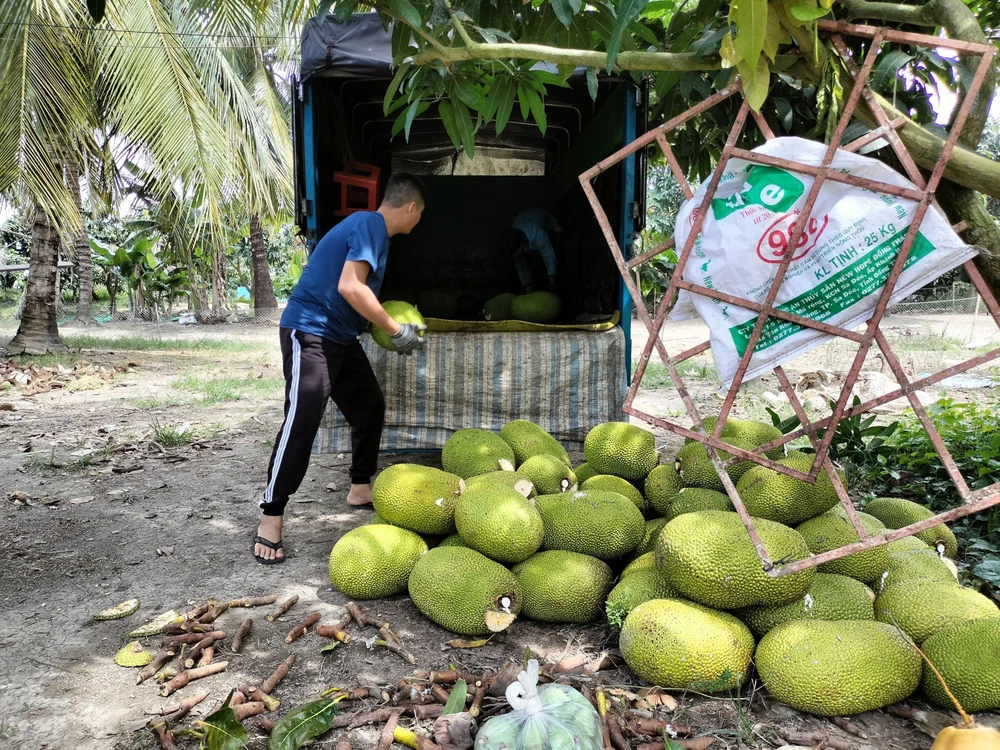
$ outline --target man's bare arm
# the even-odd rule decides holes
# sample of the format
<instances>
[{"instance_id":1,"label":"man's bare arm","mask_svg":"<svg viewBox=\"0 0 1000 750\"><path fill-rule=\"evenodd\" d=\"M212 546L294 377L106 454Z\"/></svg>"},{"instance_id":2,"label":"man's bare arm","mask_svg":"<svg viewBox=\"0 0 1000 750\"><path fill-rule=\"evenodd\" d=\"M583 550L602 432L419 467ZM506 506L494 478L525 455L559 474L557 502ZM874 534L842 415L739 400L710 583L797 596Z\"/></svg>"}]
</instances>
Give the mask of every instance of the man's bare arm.
<instances>
[{"instance_id":1,"label":"man's bare arm","mask_svg":"<svg viewBox=\"0 0 1000 750\"><path fill-rule=\"evenodd\" d=\"M338 291L348 304L368 321L384 330L391 335L398 333L401 327L385 311L379 302L377 297L365 283L371 269L367 263L359 261L346 261L338 285Z\"/></svg>"}]
</instances>

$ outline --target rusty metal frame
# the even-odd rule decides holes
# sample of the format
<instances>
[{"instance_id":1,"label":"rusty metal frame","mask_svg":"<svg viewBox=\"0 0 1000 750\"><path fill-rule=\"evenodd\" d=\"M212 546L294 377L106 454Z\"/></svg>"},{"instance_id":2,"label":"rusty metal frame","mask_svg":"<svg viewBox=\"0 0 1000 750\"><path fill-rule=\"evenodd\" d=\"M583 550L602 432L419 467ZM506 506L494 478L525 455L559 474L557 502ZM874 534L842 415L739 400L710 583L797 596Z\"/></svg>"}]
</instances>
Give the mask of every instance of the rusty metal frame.
<instances>
[{"instance_id":1,"label":"rusty metal frame","mask_svg":"<svg viewBox=\"0 0 1000 750\"><path fill-rule=\"evenodd\" d=\"M915 392L1000 357L1000 347L921 379L910 381L879 326L926 213L935 202L935 192L996 53L995 47L845 22L818 22L854 82L820 167L744 150L735 145L751 117L767 141L776 137L762 115L751 110L738 80L667 122L651 130L580 175L580 180L639 316L649 334L624 403L622 412L674 434L702 442L769 575L778 577L910 535L1000 504L1000 483L972 492ZM795 253L786 253L776 267L774 280L762 304L684 280L681 276L726 168L732 157L813 176L815 180L789 236L789 248L798 246L824 182L839 182L914 201L917 209L864 332L857 332L777 309L775 302ZM591 182L604 171L655 142L689 200L695 195L667 139L667 134L737 94L743 100L678 260L676 270L653 319L647 311L631 271L675 245L673 238L636 257L626 258ZM963 502L960 506L904 528L868 536L828 453L839 421L905 397L921 423ZM858 349L831 415L811 422L782 366L773 371L801 424L795 431L751 451L726 443L720 436L767 321L775 318L858 343ZM979 64L956 112L952 127L930 176L925 178L897 134L906 118L888 119L867 82L885 43L907 44L949 49L979 57ZM739 460L748 460L812 484L825 470L858 536L858 542L787 564L771 559L725 467ZM676 366L711 348L708 341L671 357L659 335L679 289L756 312L758 316L713 430L708 432ZM832 171L831 164L859 102L863 102L877 121L878 128L840 148L853 152L881 138L890 144L915 188L907 188ZM666 367L694 425L693 429L635 408L634 402L654 349ZM878 345L900 388L854 407L847 404L872 344ZM809 472L796 471L767 457L764 453L805 435L816 454ZM1000 327L1000 307L971 260L964 267L995 323ZM860 66L843 40L844 35L868 41ZM723 461L720 450L733 456Z\"/></svg>"}]
</instances>

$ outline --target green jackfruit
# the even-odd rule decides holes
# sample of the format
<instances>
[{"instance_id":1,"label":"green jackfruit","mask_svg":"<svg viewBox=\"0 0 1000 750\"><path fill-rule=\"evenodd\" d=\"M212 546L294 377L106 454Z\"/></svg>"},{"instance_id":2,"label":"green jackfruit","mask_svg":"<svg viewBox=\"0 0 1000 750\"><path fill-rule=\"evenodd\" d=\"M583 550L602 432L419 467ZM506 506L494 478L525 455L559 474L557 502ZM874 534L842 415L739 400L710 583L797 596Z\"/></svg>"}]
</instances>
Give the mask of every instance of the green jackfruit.
<instances>
[{"instance_id":1,"label":"green jackfruit","mask_svg":"<svg viewBox=\"0 0 1000 750\"><path fill-rule=\"evenodd\" d=\"M469 547L462 539L458 532L445 537L436 547L449 547L453 546L464 547Z\"/></svg>"},{"instance_id":2,"label":"green jackfruit","mask_svg":"<svg viewBox=\"0 0 1000 750\"><path fill-rule=\"evenodd\" d=\"M622 580L633 574L648 570L658 570L655 557L655 552L648 552L637 557L624 568L620 576Z\"/></svg>"},{"instance_id":3,"label":"green jackfruit","mask_svg":"<svg viewBox=\"0 0 1000 750\"><path fill-rule=\"evenodd\" d=\"M748 625L756 637L761 637L779 624L794 620L874 620L874 593L862 583L846 576L818 573L804 597L790 604L768 607L752 607L739 610L734 613Z\"/></svg>"},{"instance_id":4,"label":"green jackfruit","mask_svg":"<svg viewBox=\"0 0 1000 750\"><path fill-rule=\"evenodd\" d=\"M425 325L425 320L416 307L402 301L387 301L381 304L386 313L396 322L402 324L407 323L421 325ZM373 325L371 329L371 335L377 345L390 351L396 351L395 346L392 342L390 334L382 329ZM422 337L425 333L421 332L417 334Z\"/></svg>"},{"instance_id":5,"label":"green jackfruit","mask_svg":"<svg viewBox=\"0 0 1000 750\"><path fill-rule=\"evenodd\" d=\"M550 455L541 454L529 457L518 467L518 472L528 477L539 494L556 494L573 490L576 486L576 478L571 469L557 458Z\"/></svg>"},{"instance_id":6,"label":"green jackfruit","mask_svg":"<svg viewBox=\"0 0 1000 750\"><path fill-rule=\"evenodd\" d=\"M516 466L519 466L530 457L541 454L553 456L569 467L571 463L567 451L560 443L540 426L527 420L515 420L505 425L500 431L500 437L508 443L514 451L516 460Z\"/></svg>"},{"instance_id":7,"label":"green jackfruit","mask_svg":"<svg viewBox=\"0 0 1000 750\"><path fill-rule=\"evenodd\" d=\"M929 579L959 585L952 571L935 551L925 546L924 549L913 549L889 553L886 570L879 576L874 585L875 590L880 593L889 587L903 582L922 579Z\"/></svg>"},{"instance_id":8,"label":"green jackfruit","mask_svg":"<svg viewBox=\"0 0 1000 750\"><path fill-rule=\"evenodd\" d=\"M574 474L576 475L578 483L582 484L584 482L588 479L594 476L597 476L597 472L585 462L574 469Z\"/></svg>"},{"instance_id":9,"label":"green jackfruit","mask_svg":"<svg viewBox=\"0 0 1000 750\"><path fill-rule=\"evenodd\" d=\"M135 613L140 608L140 601L137 599L130 599L110 608L93 615L93 619L99 621L120 619Z\"/></svg>"},{"instance_id":10,"label":"green jackfruit","mask_svg":"<svg viewBox=\"0 0 1000 750\"><path fill-rule=\"evenodd\" d=\"M585 438L584 451L587 463L600 474L608 474L620 477L631 482L643 482L660 461L655 448L655 439L652 433L633 425L623 422L607 422L593 427Z\"/></svg>"},{"instance_id":11,"label":"green jackfruit","mask_svg":"<svg viewBox=\"0 0 1000 750\"><path fill-rule=\"evenodd\" d=\"M636 487L626 480L613 475L594 475L580 485L580 489L587 490L599 490L612 491L624 496L633 502L641 511L645 511L646 503L642 494Z\"/></svg>"},{"instance_id":12,"label":"green jackfruit","mask_svg":"<svg viewBox=\"0 0 1000 750\"><path fill-rule=\"evenodd\" d=\"M988 618L959 623L943 629L930 637L923 643L922 650L941 674L949 688L966 711L972 713L988 710L1000 709L1000 657L1000 618ZM932 703L950 709L953 705L932 671L925 664L922 684L923 692Z\"/></svg>"},{"instance_id":13,"label":"green jackfruit","mask_svg":"<svg viewBox=\"0 0 1000 750\"><path fill-rule=\"evenodd\" d=\"M880 622L894 623L919 644L936 633L956 623L973 620L1000 617L1000 610L994 602L973 589L956 586L953 582L918 579L897 584L886 588L875 601L875 616Z\"/></svg>"},{"instance_id":14,"label":"green jackfruit","mask_svg":"<svg viewBox=\"0 0 1000 750\"><path fill-rule=\"evenodd\" d=\"M416 533L390 525L364 525L351 530L342 536L333 547L329 560L329 574L332 585L351 599L377 599L395 595L406 591L407 581L414 565L419 557L427 552L428 546Z\"/></svg>"},{"instance_id":15,"label":"green jackfruit","mask_svg":"<svg viewBox=\"0 0 1000 750\"><path fill-rule=\"evenodd\" d=\"M426 290L420 293L418 300L418 308L428 317L442 319L454 319L458 312L458 303L455 297L446 293L430 290Z\"/></svg>"},{"instance_id":16,"label":"green jackfruit","mask_svg":"<svg viewBox=\"0 0 1000 750\"><path fill-rule=\"evenodd\" d=\"M559 318L561 311L561 302L558 296L546 291L538 291L527 294L517 296L511 301L509 313L510 319L542 324L554 323Z\"/></svg>"},{"instance_id":17,"label":"green jackfruit","mask_svg":"<svg viewBox=\"0 0 1000 750\"><path fill-rule=\"evenodd\" d=\"M778 625L762 638L757 648L755 659L757 670L767 690L773 697L799 711L826 716L843 716L866 712L902 701L915 691L921 676L921 657L893 627L880 622L797 620Z\"/></svg>"},{"instance_id":18,"label":"green jackfruit","mask_svg":"<svg viewBox=\"0 0 1000 750\"><path fill-rule=\"evenodd\" d=\"M670 520L686 513L697 512L709 510L726 511L734 511L734 507L730 498L722 492L694 487L682 489L668 508L665 518Z\"/></svg>"},{"instance_id":19,"label":"green jackfruit","mask_svg":"<svg viewBox=\"0 0 1000 750\"><path fill-rule=\"evenodd\" d=\"M649 683L672 689L689 689L707 693L723 692L739 688L747 677L754 646L753 636L743 623L730 614L716 611L681 599L654 599L638 605L627 616L619 640L622 655L631 670Z\"/></svg>"},{"instance_id":20,"label":"green jackfruit","mask_svg":"<svg viewBox=\"0 0 1000 750\"><path fill-rule=\"evenodd\" d=\"M522 597L520 585L510 571L476 551L465 547L451 546L434 548L421 557L411 572L408 584L410 598L419 611L441 627L462 635L483 635L504 630L514 621L520 610Z\"/></svg>"},{"instance_id":21,"label":"green jackfruit","mask_svg":"<svg viewBox=\"0 0 1000 750\"><path fill-rule=\"evenodd\" d=\"M724 492L724 485L710 459L705 444L694 442L686 445L677 453L676 466L679 476L686 486ZM746 459L732 465L726 471L735 483L755 465ZM747 441L734 438L728 440L734 447L752 451L756 446ZM733 456L721 450L719 456L721 460L725 461Z\"/></svg>"},{"instance_id":22,"label":"green jackfruit","mask_svg":"<svg viewBox=\"0 0 1000 750\"><path fill-rule=\"evenodd\" d=\"M373 517L369 520L367 525L391 525L377 513L373 513Z\"/></svg>"},{"instance_id":23,"label":"green jackfruit","mask_svg":"<svg viewBox=\"0 0 1000 750\"><path fill-rule=\"evenodd\" d=\"M483 317L488 321L503 321L511 319L511 304L517 295L510 293L503 293L492 298L485 303L483 310Z\"/></svg>"},{"instance_id":24,"label":"green jackfruit","mask_svg":"<svg viewBox=\"0 0 1000 750\"><path fill-rule=\"evenodd\" d=\"M816 570L809 568L777 578L770 577L764 572L762 563L739 516L734 512L705 511L684 514L670 521L660 533L656 554L656 560L668 583L688 599L718 609L734 609L751 606L781 605L793 602L804 596L811 586ZM755 519L756 528L771 559L791 562L807 558L809 551L805 542L795 530L764 519Z\"/></svg>"},{"instance_id":25,"label":"green jackfruit","mask_svg":"<svg viewBox=\"0 0 1000 750\"><path fill-rule=\"evenodd\" d=\"M765 518L794 527L829 510L838 504L839 499L826 471L821 471L814 485L778 472L770 468L758 465L746 472L737 484L737 490L751 516ZM782 465L805 473L809 471L814 460L814 456L795 451L778 461Z\"/></svg>"},{"instance_id":26,"label":"green jackfruit","mask_svg":"<svg viewBox=\"0 0 1000 750\"><path fill-rule=\"evenodd\" d=\"M374 511L389 524L424 534L446 535L454 531L454 509L464 485L460 477L435 468L414 464L395 464L382 471L374 481L372 490Z\"/></svg>"},{"instance_id":27,"label":"green jackfruit","mask_svg":"<svg viewBox=\"0 0 1000 750\"><path fill-rule=\"evenodd\" d=\"M743 440L757 447L773 441L783 436L780 429L771 424L761 422L729 418L724 426L720 436L723 441L728 442L732 439ZM773 460L777 460L785 456L785 446L780 446L767 451L766 455ZM717 416L710 416L701 419L705 429L711 434L718 420ZM685 438L685 444L696 442L693 438ZM690 429L695 430L693 424Z\"/></svg>"},{"instance_id":28,"label":"green jackfruit","mask_svg":"<svg viewBox=\"0 0 1000 750\"><path fill-rule=\"evenodd\" d=\"M485 484L465 491L459 499L455 512L455 522L459 535L468 546L501 563L510 564L525 560L538 550L542 542L544 532L542 519L533 501L526 498L514 489L494 484Z\"/></svg>"},{"instance_id":29,"label":"green jackfruit","mask_svg":"<svg viewBox=\"0 0 1000 750\"><path fill-rule=\"evenodd\" d=\"M890 529L897 529L933 517L934 513L924 506L901 498L875 498L866 505L865 511L880 520ZM954 533L944 524L939 524L913 535L935 548L939 542L944 545L944 554L948 557L954 558L958 550L957 540Z\"/></svg>"},{"instance_id":30,"label":"green jackfruit","mask_svg":"<svg viewBox=\"0 0 1000 750\"><path fill-rule=\"evenodd\" d=\"M465 483L468 490L486 484L497 484L514 489L526 497L532 497L537 493L530 479L522 473L515 471L494 471L472 477Z\"/></svg>"},{"instance_id":31,"label":"green jackfruit","mask_svg":"<svg viewBox=\"0 0 1000 750\"><path fill-rule=\"evenodd\" d=\"M829 511L807 521L795 528L806 541L811 552L816 555L860 541L857 532L846 515ZM887 545L881 545L819 565L820 572L841 574L849 576L865 583L875 583L887 568L888 560ZM884 530L878 520L859 512L859 518L868 536L878 535Z\"/></svg>"},{"instance_id":32,"label":"green jackfruit","mask_svg":"<svg viewBox=\"0 0 1000 750\"><path fill-rule=\"evenodd\" d=\"M631 553L641 541L644 531L644 520L640 511L626 498L613 492L593 491L543 495L537 497L537 505L544 522L543 549L560 549L589 555L604 560L612 560L624 557Z\"/></svg>"},{"instance_id":33,"label":"green jackfruit","mask_svg":"<svg viewBox=\"0 0 1000 750\"><path fill-rule=\"evenodd\" d=\"M569 551L553 550L538 553L511 568L521 587L522 599L521 615L537 621L552 622L587 623L598 619L613 578L612 571L606 563L593 557Z\"/></svg>"},{"instance_id":34,"label":"green jackfruit","mask_svg":"<svg viewBox=\"0 0 1000 750\"><path fill-rule=\"evenodd\" d=\"M448 438L443 447L441 456L442 466L445 471L465 479L478 475L504 470L513 470L514 453L510 446L496 434L483 429L463 429L455 432Z\"/></svg>"},{"instance_id":35,"label":"green jackfruit","mask_svg":"<svg viewBox=\"0 0 1000 750\"><path fill-rule=\"evenodd\" d=\"M636 571L628 576L623 575L621 579L608 595L605 607L608 624L614 630L620 630L628 614L638 605L654 599L680 598L679 593L667 584L662 574L656 569Z\"/></svg>"},{"instance_id":36,"label":"green jackfruit","mask_svg":"<svg viewBox=\"0 0 1000 750\"><path fill-rule=\"evenodd\" d=\"M657 465L647 476L644 487L646 500L655 513L660 516L666 516L669 507L685 484L677 472L675 462L670 462Z\"/></svg>"},{"instance_id":37,"label":"green jackfruit","mask_svg":"<svg viewBox=\"0 0 1000 750\"><path fill-rule=\"evenodd\" d=\"M632 560L636 559L641 556L654 551L658 537L663 527L667 524L667 519L661 518L650 520L645 523L643 536L641 541L632 554Z\"/></svg>"},{"instance_id":38,"label":"green jackfruit","mask_svg":"<svg viewBox=\"0 0 1000 750\"><path fill-rule=\"evenodd\" d=\"M117 665L124 667L140 667L148 665L153 661L154 655L144 650L139 641L133 641L122 647L115 655L114 660Z\"/></svg>"},{"instance_id":39,"label":"green jackfruit","mask_svg":"<svg viewBox=\"0 0 1000 750\"><path fill-rule=\"evenodd\" d=\"M889 553L892 554L899 552L915 550L931 550L931 546L914 536L906 536L888 543L887 548Z\"/></svg>"}]
</instances>

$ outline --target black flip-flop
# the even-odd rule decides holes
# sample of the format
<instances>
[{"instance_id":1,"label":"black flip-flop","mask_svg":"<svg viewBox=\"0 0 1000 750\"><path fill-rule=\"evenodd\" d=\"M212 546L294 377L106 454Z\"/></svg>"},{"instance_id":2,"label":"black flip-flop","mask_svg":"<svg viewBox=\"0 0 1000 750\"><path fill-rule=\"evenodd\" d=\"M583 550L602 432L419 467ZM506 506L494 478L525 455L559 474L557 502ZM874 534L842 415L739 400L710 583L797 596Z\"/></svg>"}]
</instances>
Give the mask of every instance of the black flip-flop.
<instances>
[{"instance_id":1,"label":"black flip-flop","mask_svg":"<svg viewBox=\"0 0 1000 750\"><path fill-rule=\"evenodd\" d=\"M260 536L253 532L252 537L254 544L260 544L275 551L282 550L283 546L281 541L275 543ZM252 548L252 553L257 562L263 565L274 565L284 563L286 558L283 556L270 559L264 558L254 553Z\"/></svg>"}]
</instances>

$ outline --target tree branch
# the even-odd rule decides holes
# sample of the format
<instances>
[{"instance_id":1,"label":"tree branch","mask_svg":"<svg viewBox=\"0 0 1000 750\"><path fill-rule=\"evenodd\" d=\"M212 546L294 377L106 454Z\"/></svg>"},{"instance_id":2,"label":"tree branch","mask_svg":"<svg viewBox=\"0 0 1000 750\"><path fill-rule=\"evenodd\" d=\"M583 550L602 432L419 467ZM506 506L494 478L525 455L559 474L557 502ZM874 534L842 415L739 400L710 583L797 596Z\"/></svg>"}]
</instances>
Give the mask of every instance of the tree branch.
<instances>
[{"instance_id":1,"label":"tree branch","mask_svg":"<svg viewBox=\"0 0 1000 750\"><path fill-rule=\"evenodd\" d=\"M479 59L490 60L505 59L530 60L597 68L603 68L607 62L607 54L603 51L567 49L535 44L504 43L490 44L470 41L465 47L452 47L425 51L414 56L413 61L414 65L425 65L438 61L448 64ZM620 52L615 65L615 70L672 71L701 71L716 70L721 67L717 58L703 57L699 59L694 53L642 52Z\"/></svg>"},{"instance_id":2,"label":"tree branch","mask_svg":"<svg viewBox=\"0 0 1000 750\"><path fill-rule=\"evenodd\" d=\"M920 6L907 5L889 2L879 2L871 0L841 0L841 5L847 10L847 19L852 21L856 19L872 19L895 23L918 26L934 26L939 25L934 21L932 8L934 0Z\"/></svg>"},{"instance_id":3,"label":"tree branch","mask_svg":"<svg viewBox=\"0 0 1000 750\"><path fill-rule=\"evenodd\" d=\"M379 3L369 3L371 7L379 13L392 19L396 22L408 28L419 35L441 55L447 55L449 52L449 48L444 46L435 38L424 29L414 27L407 23L401 18L393 13L385 6Z\"/></svg>"},{"instance_id":4,"label":"tree branch","mask_svg":"<svg viewBox=\"0 0 1000 750\"><path fill-rule=\"evenodd\" d=\"M471 46L475 44L464 26L453 9L450 0L444 0L444 4L450 15L452 23L459 35L462 39L466 46Z\"/></svg>"}]
</instances>

